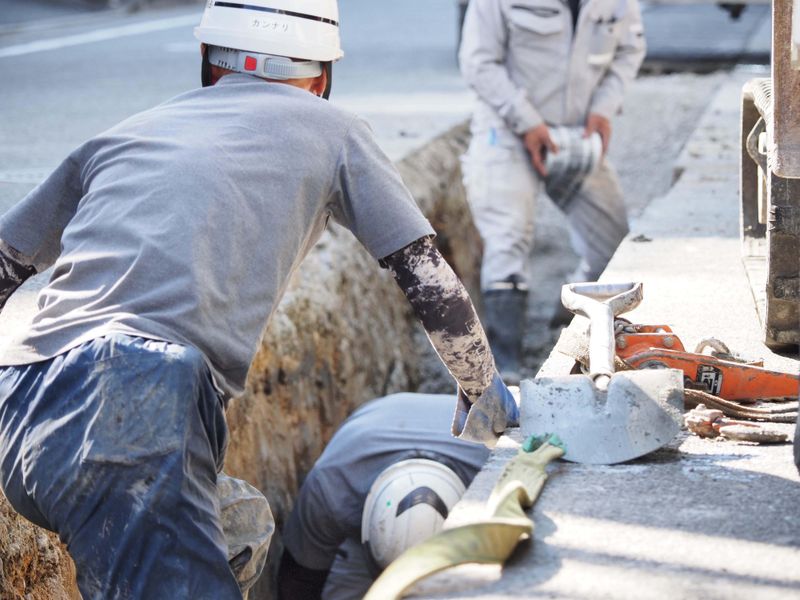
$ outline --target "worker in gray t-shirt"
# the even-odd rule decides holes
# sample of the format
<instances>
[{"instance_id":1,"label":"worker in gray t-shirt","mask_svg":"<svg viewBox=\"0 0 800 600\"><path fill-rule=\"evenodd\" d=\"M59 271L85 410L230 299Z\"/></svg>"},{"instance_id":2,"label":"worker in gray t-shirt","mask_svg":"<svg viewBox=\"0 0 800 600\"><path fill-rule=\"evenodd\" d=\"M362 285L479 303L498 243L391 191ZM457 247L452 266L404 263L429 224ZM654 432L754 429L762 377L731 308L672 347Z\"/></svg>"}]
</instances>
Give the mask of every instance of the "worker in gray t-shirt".
<instances>
[{"instance_id":1,"label":"worker in gray t-shirt","mask_svg":"<svg viewBox=\"0 0 800 600\"><path fill-rule=\"evenodd\" d=\"M388 472L393 465L434 462L441 463L443 473L424 486L412 483L406 487L396 487L394 497L388 496L378 503L400 507L407 490L415 499L414 507L406 512L409 520L396 523L402 510L391 511L377 529L404 539L384 541L384 546L396 543L406 548L410 544L406 537L418 527L431 527L430 517L437 502L420 502L421 490L440 492L449 471L463 492L488 458L488 450L482 446L461 441L450 436L446 431L451 415L451 397L444 395L404 393L392 395L374 400L361 407L348 418L334 435L306 478L282 532L285 548L279 573L279 600L303 599L354 600L361 599L380 571L375 550L360 542L368 537L362 529L362 520L369 522L376 516L368 512L381 509L366 501L371 489L375 494L392 483L384 477L383 486L374 484L382 472ZM411 465L400 474L405 480L416 473Z\"/></svg>"},{"instance_id":2,"label":"worker in gray t-shirt","mask_svg":"<svg viewBox=\"0 0 800 600\"><path fill-rule=\"evenodd\" d=\"M517 416L517 407L497 375L484 333L465 290L432 243L432 229L363 121L325 102L331 83L331 63L341 57L336 0L308 0L291 12L268 0L251 0L246 4L209 1L196 35L201 43L203 85L132 117L81 145L40 185L0 218L0 306L29 276L53 266L32 321L0 357L0 485L12 506L28 519L61 535L76 565L78 586L84 598L238 598L241 594L228 560L219 516L216 479L228 440L223 406L240 391L261 336L294 271L332 219L344 226L393 274L459 386L452 433L490 445Z\"/></svg>"}]
</instances>

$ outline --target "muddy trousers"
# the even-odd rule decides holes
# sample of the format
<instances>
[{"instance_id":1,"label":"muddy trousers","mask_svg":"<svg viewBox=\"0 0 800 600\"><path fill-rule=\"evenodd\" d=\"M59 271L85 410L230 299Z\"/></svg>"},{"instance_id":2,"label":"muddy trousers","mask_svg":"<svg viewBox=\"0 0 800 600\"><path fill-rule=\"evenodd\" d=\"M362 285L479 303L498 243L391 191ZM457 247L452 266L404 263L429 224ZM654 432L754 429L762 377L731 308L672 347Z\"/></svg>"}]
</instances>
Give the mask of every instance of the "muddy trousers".
<instances>
[{"instance_id":1,"label":"muddy trousers","mask_svg":"<svg viewBox=\"0 0 800 600\"><path fill-rule=\"evenodd\" d=\"M508 132L495 131L492 135L485 133L475 133L464 161L464 179L471 212L484 244L481 277L481 290L492 289L495 283L513 280L524 283L529 282L531 254L533 249L536 206L539 195L544 193L544 185L532 167L529 156L519 137ZM610 164L604 160L588 178L567 204L559 207L567 219L572 246L581 259L580 265L570 277L570 281L596 281L629 229L623 196L616 174Z\"/></svg>"},{"instance_id":2,"label":"muddy trousers","mask_svg":"<svg viewBox=\"0 0 800 600\"><path fill-rule=\"evenodd\" d=\"M137 599L241 599L238 583L228 565L216 491L216 473L223 460L227 437L223 408L200 352L190 347L120 335L98 338L42 363L0 368L0 485L10 504L31 522L58 533L76 564L78 585L84 600Z\"/></svg>"}]
</instances>

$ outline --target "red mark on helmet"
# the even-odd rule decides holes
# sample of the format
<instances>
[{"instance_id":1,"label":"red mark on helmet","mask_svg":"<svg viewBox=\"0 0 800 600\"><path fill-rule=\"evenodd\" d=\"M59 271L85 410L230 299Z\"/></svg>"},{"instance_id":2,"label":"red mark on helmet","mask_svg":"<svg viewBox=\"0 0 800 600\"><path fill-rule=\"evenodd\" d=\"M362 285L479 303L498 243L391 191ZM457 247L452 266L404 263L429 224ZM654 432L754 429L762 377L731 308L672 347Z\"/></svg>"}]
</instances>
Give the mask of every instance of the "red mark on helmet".
<instances>
[{"instance_id":1,"label":"red mark on helmet","mask_svg":"<svg viewBox=\"0 0 800 600\"><path fill-rule=\"evenodd\" d=\"M255 71L257 66L257 61L255 57L250 56L246 56L244 63L244 69L248 71Z\"/></svg>"}]
</instances>

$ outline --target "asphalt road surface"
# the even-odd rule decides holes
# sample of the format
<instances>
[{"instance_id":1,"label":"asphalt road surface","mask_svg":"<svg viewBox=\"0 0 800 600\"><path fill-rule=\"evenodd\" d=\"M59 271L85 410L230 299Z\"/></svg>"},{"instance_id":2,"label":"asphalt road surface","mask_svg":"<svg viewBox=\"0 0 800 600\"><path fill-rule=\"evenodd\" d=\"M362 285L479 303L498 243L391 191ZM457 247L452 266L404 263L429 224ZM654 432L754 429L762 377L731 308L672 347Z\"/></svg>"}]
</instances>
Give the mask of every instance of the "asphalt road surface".
<instances>
[{"instance_id":1,"label":"asphalt road surface","mask_svg":"<svg viewBox=\"0 0 800 600\"><path fill-rule=\"evenodd\" d=\"M30 13L23 29L0 35L0 75L4 85L0 101L0 212L5 210L28 191L79 143L137 112L199 85L199 49L191 31L200 19L201 7L196 5L166 10L150 10L132 15L120 13L79 13L68 20L59 8L54 22L37 11ZM335 67L333 101L374 119L379 137L402 118L410 123L402 138L420 136L432 125L452 125L469 113L469 95L459 77L455 61L457 6L448 0L405 0L393 3L370 0L342 0L341 5L342 34L346 55ZM413 131L420 116L428 125Z\"/></svg>"},{"instance_id":2,"label":"asphalt road surface","mask_svg":"<svg viewBox=\"0 0 800 600\"><path fill-rule=\"evenodd\" d=\"M74 146L125 118L199 84L199 50L191 31L199 21L202 7L198 4L128 14L122 11L91 11L77 4L39 0L4 0L0 18L0 75L3 85L0 103L0 212L5 210L45 176ZM461 80L455 62L458 11L456 0L340 0L344 59L335 66L333 101L367 118L387 151L394 158L469 116L473 98ZM651 53L660 61L679 60L706 47L706 62L715 53L729 61L739 53L750 58L769 47L767 7L751 7L735 22L714 6L677 7L644 5L644 16Z\"/></svg>"}]
</instances>

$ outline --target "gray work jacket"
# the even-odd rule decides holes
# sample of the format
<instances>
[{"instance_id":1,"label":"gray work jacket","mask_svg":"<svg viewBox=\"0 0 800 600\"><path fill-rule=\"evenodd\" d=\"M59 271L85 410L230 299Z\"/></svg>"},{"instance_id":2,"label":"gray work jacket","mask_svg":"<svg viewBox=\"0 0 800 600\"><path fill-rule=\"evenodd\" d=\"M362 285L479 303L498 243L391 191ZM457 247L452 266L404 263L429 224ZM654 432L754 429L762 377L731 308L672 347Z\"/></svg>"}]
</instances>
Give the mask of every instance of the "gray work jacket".
<instances>
[{"instance_id":1,"label":"gray work jacket","mask_svg":"<svg viewBox=\"0 0 800 600\"><path fill-rule=\"evenodd\" d=\"M463 76L480 98L473 120L473 131L506 127L519 135L542 123L565 125L583 125L590 112L610 118L620 109L626 85L635 77L646 52L638 0L583 0L574 33L571 12L564 0L471 0L465 17L459 58Z\"/></svg>"}]
</instances>

